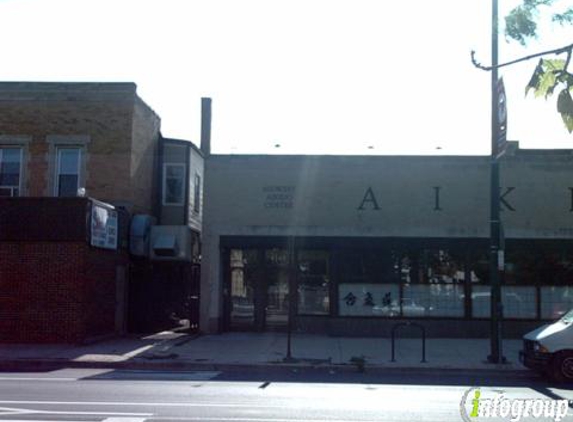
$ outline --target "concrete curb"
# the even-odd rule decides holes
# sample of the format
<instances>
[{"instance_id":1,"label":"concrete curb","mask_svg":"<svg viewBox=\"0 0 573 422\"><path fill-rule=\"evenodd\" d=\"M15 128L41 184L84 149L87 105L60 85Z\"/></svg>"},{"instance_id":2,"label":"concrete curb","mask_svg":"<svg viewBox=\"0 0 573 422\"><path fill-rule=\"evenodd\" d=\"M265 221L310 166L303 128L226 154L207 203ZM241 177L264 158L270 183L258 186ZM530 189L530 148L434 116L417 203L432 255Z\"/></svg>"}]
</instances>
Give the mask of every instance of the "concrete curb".
<instances>
[{"instance_id":1,"label":"concrete curb","mask_svg":"<svg viewBox=\"0 0 573 422\"><path fill-rule=\"evenodd\" d=\"M84 368L163 371L236 371L251 372L256 371L261 372L275 370L302 370L306 369L321 370L333 370L339 372L358 372L356 366L351 364L316 364L294 363L230 363L196 362L181 360L162 361L158 359L151 360L137 359L122 361L78 361L63 359L53 358L49 359L13 359L0 361L0 371L18 371L49 370L65 368ZM531 377L536 374L529 370L504 367L504 365L497 365L489 368L401 366L365 365L365 372L373 374L410 374L438 376L442 375L489 376Z\"/></svg>"}]
</instances>

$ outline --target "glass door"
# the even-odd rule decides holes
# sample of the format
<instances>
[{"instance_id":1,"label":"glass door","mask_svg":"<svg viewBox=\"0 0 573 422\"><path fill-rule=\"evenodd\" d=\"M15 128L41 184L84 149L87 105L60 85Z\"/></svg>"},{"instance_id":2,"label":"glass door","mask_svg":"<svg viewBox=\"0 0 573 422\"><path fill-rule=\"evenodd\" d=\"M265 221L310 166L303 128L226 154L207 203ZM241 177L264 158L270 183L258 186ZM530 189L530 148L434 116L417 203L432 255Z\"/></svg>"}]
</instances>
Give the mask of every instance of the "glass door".
<instances>
[{"instance_id":1,"label":"glass door","mask_svg":"<svg viewBox=\"0 0 573 422\"><path fill-rule=\"evenodd\" d=\"M232 330L247 330L254 329L255 325L255 286L257 259L257 250L252 250L232 249L230 252L230 281L229 328Z\"/></svg>"},{"instance_id":2,"label":"glass door","mask_svg":"<svg viewBox=\"0 0 573 422\"><path fill-rule=\"evenodd\" d=\"M288 323L289 300L288 251L284 249L271 249L265 251L266 272L263 288L266 294L266 299L264 317L264 328L270 330L279 330L285 328Z\"/></svg>"},{"instance_id":3,"label":"glass door","mask_svg":"<svg viewBox=\"0 0 573 422\"><path fill-rule=\"evenodd\" d=\"M287 249L232 249L229 256L230 272L228 324L228 328L232 330L280 330L286 328L288 322L289 300L289 293L288 268L289 262Z\"/></svg>"}]
</instances>

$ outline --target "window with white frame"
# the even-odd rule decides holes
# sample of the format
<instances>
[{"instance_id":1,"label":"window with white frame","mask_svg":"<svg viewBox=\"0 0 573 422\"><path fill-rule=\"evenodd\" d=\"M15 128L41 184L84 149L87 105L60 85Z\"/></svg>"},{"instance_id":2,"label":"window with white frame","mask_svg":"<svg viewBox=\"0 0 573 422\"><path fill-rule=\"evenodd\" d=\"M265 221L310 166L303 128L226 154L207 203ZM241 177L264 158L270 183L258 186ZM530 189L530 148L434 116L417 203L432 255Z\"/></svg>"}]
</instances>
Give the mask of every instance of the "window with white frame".
<instances>
[{"instance_id":1,"label":"window with white frame","mask_svg":"<svg viewBox=\"0 0 573 422\"><path fill-rule=\"evenodd\" d=\"M163 205L173 205L180 206L184 205L185 197L185 164L171 163L165 163L163 170Z\"/></svg>"},{"instance_id":2,"label":"window with white frame","mask_svg":"<svg viewBox=\"0 0 573 422\"><path fill-rule=\"evenodd\" d=\"M194 201L193 208L194 212L198 214L200 211L201 189L201 176L197 174L195 175L194 188Z\"/></svg>"},{"instance_id":3,"label":"window with white frame","mask_svg":"<svg viewBox=\"0 0 573 422\"><path fill-rule=\"evenodd\" d=\"M77 147L62 147L57 149L56 173L55 184L55 195L61 197L72 197L77 196L77 192L80 187L81 152L81 148Z\"/></svg>"},{"instance_id":4,"label":"window with white frame","mask_svg":"<svg viewBox=\"0 0 573 422\"><path fill-rule=\"evenodd\" d=\"M20 196L21 192L23 152L22 148L14 147L0 147L0 196L9 197L13 197Z\"/></svg>"}]
</instances>

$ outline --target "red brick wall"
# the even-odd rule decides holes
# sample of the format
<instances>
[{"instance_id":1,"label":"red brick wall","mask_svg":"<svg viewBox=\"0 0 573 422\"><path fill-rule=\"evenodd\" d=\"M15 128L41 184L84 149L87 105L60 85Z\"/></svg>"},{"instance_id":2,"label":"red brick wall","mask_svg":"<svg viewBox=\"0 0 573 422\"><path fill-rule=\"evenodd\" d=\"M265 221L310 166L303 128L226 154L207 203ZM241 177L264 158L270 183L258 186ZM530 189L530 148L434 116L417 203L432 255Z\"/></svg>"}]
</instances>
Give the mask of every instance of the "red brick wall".
<instances>
[{"instance_id":1,"label":"red brick wall","mask_svg":"<svg viewBox=\"0 0 573 422\"><path fill-rule=\"evenodd\" d=\"M0 242L0 342L80 342L86 334L83 314L85 303L84 285L83 276L87 245L82 242Z\"/></svg>"},{"instance_id":2,"label":"red brick wall","mask_svg":"<svg viewBox=\"0 0 573 422\"><path fill-rule=\"evenodd\" d=\"M39 343L65 342L78 343L90 337L113 333L115 328L116 268L119 264L125 266L125 258L115 252L92 248L84 242L0 242L0 342Z\"/></svg>"},{"instance_id":3,"label":"red brick wall","mask_svg":"<svg viewBox=\"0 0 573 422\"><path fill-rule=\"evenodd\" d=\"M128 253L94 248L89 245L86 238L87 198L12 198L0 200L0 342L39 343L53 343L57 342L78 343L90 337L113 333L115 328L116 272L118 265L126 265ZM32 225L26 225L30 218L36 222Z\"/></svg>"},{"instance_id":4,"label":"red brick wall","mask_svg":"<svg viewBox=\"0 0 573 422\"><path fill-rule=\"evenodd\" d=\"M115 325L116 283L117 271L127 267L127 256L111 251L94 248L88 248L85 264L84 292L86 300L83 311L85 320L87 336L95 336L108 334L114 331Z\"/></svg>"}]
</instances>

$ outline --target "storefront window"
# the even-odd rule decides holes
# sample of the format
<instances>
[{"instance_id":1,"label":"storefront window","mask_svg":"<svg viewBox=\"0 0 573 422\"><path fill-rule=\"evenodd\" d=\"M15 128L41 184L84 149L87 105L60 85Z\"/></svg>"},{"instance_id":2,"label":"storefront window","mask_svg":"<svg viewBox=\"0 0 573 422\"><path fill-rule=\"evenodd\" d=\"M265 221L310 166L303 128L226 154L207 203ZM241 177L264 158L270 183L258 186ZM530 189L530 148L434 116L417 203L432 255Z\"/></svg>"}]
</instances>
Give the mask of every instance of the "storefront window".
<instances>
[{"instance_id":1,"label":"storefront window","mask_svg":"<svg viewBox=\"0 0 573 422\"><path fill-rule=\"evenodd\" d=\"M490 271L489 262L489 255L484 247L484 250L473 250L469 252L468 257L468 262L470 273L470 285L489 284Z\"/></svg>"},{"instance_id":2,"label":"storefront window","mask_svg":"<svg viewBox=\"0 0 573 422\"><path fill-rule=\"evenodd\" d=\"M502 286L501 290L503 310L503 317L515 319L535 319L537 316L536 302L537 304L537 295L535 286ZM476 318L491 318L491 286L473 286L472 295L472 316Z\"/></svg>"},{"instance_id":3,"label":"storefront window","mask_svg":"<svg viewBox=\"0 0 573 422\"><path fill-rule=\"evenodd\" d=\"M434 285L404 285L402 304L402 311L404 316L413 317L433 316L452 317L464 317L464 290L463 285L440 284Z\"/></svg>"},{"instance_id":4,"label":"storefront window","mask_svg":"<svg viewBox=\"0 0 573 422\"><path fill-rule=\"evenodd\" d=\"M567 286L544 286L540 288L541 300L541 318L553 320L560 318L570 310L573 309L573 287Z\"/></svg>"},{"instance_id":5,"label":"storefront window","mask_svg":"<svg viewBox=\"0 0 573 422\"><path fill-rule=\"evenodd\" d=\"M535 285L537 278L536 262L535 253L529 249L522 249L512 246L505 249L505 270L500 281L503 310L503 317L511 319L537 319L537 289ZM472 260L472 268L477 277L472 279L472 318L491 318L491 289L489 273L489 262L487 254L483 253Z\"/></svg>"},{"instance_id":6,"label":"storefront window","mask_svg":"<svg viewBox=\"0 0 573 422\"><path fill-rule=\"evenodd\" d=\"M472 317L477 318L489 318L491 315L491 287L488 285L477 285L472 287Z\"/></svg>"},{"instance_id":7,"label":"storefront window","mask_svg":"<svg viewBox=\"0 0 573 422\"><path fill-rule=\"evenodd\" d=\"M459 251L454 248L417 248L339 249L333 259L335 263L337 286L332 286L329 250L300 249L292 262L287 248L230 249L228 278L230 282L227 306L231 327L261 330L270 327L286 327L291 296L298 315L310 315L326 316L331 314L331 293L336 297L338 315L344 317L416 318L435 317L460 318L465 317L487 319L491 317L491 290L487 249L477 247L472 251ZM506 248L505 269L501 281L501 291L504 319L557 319L573 308L573 254L564 248L532 242L515 242ZM290 284L296 285L296 295L289 295Z\"/></svg>"},{"instance_id":8,"label":"storefront window","mask_svg":"<svg viewBox=\"0 0 573 422\"><path fill-rule=\"evenodd\" d=\"M503 315L506 318L529 319L533 319L537 318L537 289L533 286L502 286L501 293L502 293Z\"/></svg>"},{"instance_id":9,"label":"storefront window","mask_svg":"<svg viewBox=\"0 0 573 422\"><path fill-rule=\"evenodd\" d=\"M458 257L443 249L424 249L418 251L410 252L403 255L400 261L400 274L403 285L401 304L401 311L403 316L412 317L437 316L446 317L464 317L464 285L465 275L462 258Z\"/></svg>"},{"instance_id":10,"label":"storefront window","mask_svg":"<svg viewBox=\"0 0 573 422\"><path fill-rule=\"evenodd\" d=\"M339 263L341 283L361 283L365 284L388 283L398 283L397 268L397 259L394 250L362 250L342 251L339 255Z\"/></svg>"},{"instance_id":11,"label":"storefront window","mask_svg":"<svg viewBox=\"0 0 573 422\"><path fill-rule=\"evenodd\" d=\"M372 250L344 250L340 252L338 260L340 271L340 283L338 287L338 312L340 316L369 316L396 317L400 315L400 297L398 269L395 251L384 249L374 249Z\"/></svg>"},{"instance_id":12,"label":"storefront window","mask_svg":"<svg viewBox=\"0 0 573 422\"><path fill-rule=\"evenodd\" d=\"M541 318L551 320L559 318L573 308L573 289L569 286L573 285L573 252L565 247L557 248L553 245L549 245L545 242L538 242L521 249L517 254L523 257L518 268L521 279L539 285L539 295Z\"/></svg>"},{"instance_id":13,"label":"storefront window","mask_svg":"<svg viewBox=\"0 0 573 422\"><path fill-rule=\"evenodd\" d=\"M376 284L354 283L348 283L339 285L339 316L369 316L396 317L400 316L399 288L399 284Z\"/></svg>"},{"instance_id":14,"label":"storefront window","mask_svg":"<svg viewBox=\"0 0 573 422\"><path fill-rule=\"evenodd\" d=\"M560 285L565 286L573 284L573 253L569 250L552 250L546 249L540 244L532 253L533 257L532 262L536 264L534 268L535 274L535 279L539 285Z\"/></svg>"},{"instance_id":15,"label":"storefront window","mask_svg":"<svg viewBox=\"0 0 573 422\"><path fill-rule=\"evenodd\" d=\"M297 268L298 272L298 314L305 315L328 315L330 311L329 292L329 271L328 252L324 251L310 250L300 250L298 254Z\"/></svg>"},{"instance_id":16,"label":"storefront window","mask_svg":"<svg viewBox=\"0 0 573 422\"><path fill-rule=\"evenodd\" d=\"M533 249L510 247L505 252L505 261L503 283L505 285L533 285L537 283L538 279L540 259L540 255Z\"/></svg>"}]
</instances>

